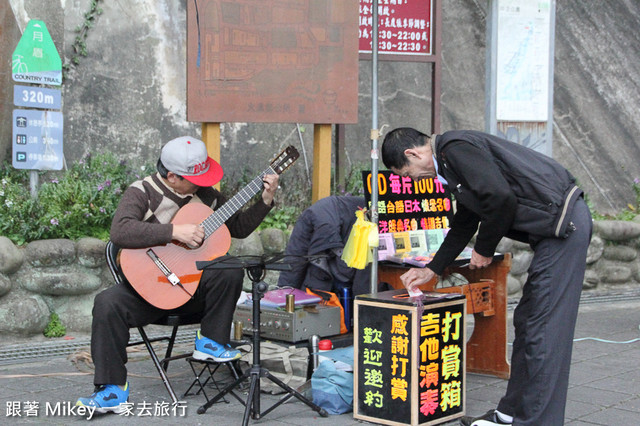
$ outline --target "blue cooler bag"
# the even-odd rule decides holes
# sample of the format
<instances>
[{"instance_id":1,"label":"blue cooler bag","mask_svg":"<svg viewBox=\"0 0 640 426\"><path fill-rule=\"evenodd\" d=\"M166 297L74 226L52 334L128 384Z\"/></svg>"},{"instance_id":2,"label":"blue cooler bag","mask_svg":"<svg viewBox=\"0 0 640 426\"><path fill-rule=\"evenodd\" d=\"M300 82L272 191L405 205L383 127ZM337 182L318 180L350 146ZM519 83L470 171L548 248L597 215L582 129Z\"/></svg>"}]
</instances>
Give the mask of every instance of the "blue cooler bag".
<instances>
[{"instance_id":1,"label":"blue cooler bag","mask_svg":"<svg viewBox=\"0 0 640 426\"><path fill-rule=\"evenodd\" d=\"M352 411L353 407L353 373L337 369L333 360L325 360L319 364L318 368L312 373L311 382L313 402L325 410L330 414L334 415L346 413Z\"/></svg>"}]
</instances>

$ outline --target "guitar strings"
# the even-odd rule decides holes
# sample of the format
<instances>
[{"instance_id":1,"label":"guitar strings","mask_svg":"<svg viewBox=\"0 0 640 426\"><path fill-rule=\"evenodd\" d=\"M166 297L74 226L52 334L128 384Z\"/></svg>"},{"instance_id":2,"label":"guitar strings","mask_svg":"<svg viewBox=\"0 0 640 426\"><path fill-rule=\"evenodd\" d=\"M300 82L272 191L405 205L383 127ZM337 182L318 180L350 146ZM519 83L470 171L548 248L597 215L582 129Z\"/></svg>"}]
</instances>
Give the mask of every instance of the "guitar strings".
<instances>
[{"instance_id":1,"label":"guitar strings","mask_svg":"<svg viewBox=\"0 0 640 426\"><path fill-rule=\"evenodd\" d=\"M161 257L162 260L171 271L171 265L174 265L189 261L195 251L201 250L206 246L205 241L211 235L231 217L236 212L263 188L263 177L270 172L275 173L272 167L269 167L260 174L228 201L199 224L205 229L205 239L199 247L195 248L190 248L186 244L178 242L170 243L185 250L177 250L166 254ZM186 289L182 289L188 294L193 297ZM212 260L210 259L201 259L204 260Z\"/></svg>"},{"instance_id":2,"label":"guitar strings","mask_svg":"<svg viewBox=\"0 0 640 426\"><path fill-rule=\"evenodd\" d=\"M270 172L275 173L270 166L239 192L211 215L204 220L201 224L205 229L205 239L209 236L223 224L230 217L249 201L254 196L263 188L262 178Z\"/></svg>"}]
</instances>

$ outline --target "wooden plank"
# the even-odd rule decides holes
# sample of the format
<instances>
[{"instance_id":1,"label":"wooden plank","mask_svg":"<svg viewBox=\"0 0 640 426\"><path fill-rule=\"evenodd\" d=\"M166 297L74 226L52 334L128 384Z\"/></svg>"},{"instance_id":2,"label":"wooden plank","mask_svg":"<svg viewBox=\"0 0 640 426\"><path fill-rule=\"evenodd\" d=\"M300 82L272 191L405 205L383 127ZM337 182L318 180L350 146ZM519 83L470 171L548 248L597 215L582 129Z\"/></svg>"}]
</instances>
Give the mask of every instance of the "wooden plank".
<instances>
[{"instance_id":1,"label":"wooden plank","mask_svg":"<svg viewBox=\"0 0 640 426\"><path fill-rule=\"evenodd\" d=\"M206 122L202 124L202 139L206 146L209 156L216 161L221 164L220 133L220 123L214 123ZM220 182L213 186L218 190L220 190Z\"/></svg>"},{"instance_id":2,"label":"wooden plank","mask_svg":"<svg viewBox=\"0 0 640 426\"><path fill-rule=\"evenodd\" d=\"M312 204L317 201L330 195L331 191L331 138L332 134L331 124L314 124L314 131L313 169L312 184Z\"/></svg>"}]
</instances>

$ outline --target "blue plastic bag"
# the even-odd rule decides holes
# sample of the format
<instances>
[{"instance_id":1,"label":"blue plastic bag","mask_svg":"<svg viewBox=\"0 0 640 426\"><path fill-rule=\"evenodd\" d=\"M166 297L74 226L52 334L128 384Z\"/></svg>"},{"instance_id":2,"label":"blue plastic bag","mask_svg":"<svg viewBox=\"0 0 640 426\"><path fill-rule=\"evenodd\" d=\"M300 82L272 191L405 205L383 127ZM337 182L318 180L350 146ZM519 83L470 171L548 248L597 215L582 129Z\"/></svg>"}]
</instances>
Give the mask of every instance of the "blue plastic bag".
<instances>
[{"instance_id":1,"label":"blue plastic bag","mask_svg":"<svg viewBox=\"0 0 640 426\"><path fill-rule=\"evenodd\" d=\"M353 373L337 369L334 362L331 360L322 361L312 375L311 382L313 402L324 409L330 414L334 415L346 413L352 411L353 407Z\"/></svg>"}]
</instances>

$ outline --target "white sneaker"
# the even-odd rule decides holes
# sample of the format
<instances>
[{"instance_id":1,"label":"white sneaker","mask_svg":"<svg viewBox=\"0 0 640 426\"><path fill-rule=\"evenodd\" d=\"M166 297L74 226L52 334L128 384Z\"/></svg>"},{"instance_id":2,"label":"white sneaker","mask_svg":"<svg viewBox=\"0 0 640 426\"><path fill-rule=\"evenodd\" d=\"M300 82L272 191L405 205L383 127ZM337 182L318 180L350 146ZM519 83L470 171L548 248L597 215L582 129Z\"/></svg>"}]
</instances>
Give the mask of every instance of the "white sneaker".
<instances>
[{"instance_id":1,"label":"white sneaker","mask_svg":"<svg viewBox=\"0 0 640 426\"><path fill-rule=\"evenodd\" d=\"M461 418L460 423L463 426L480 426L503 425L510 425L513 423L501 421L497 414L495 410L491 410L479 417L472 417L466 416Z\"/></svg>"}]
</instances>

